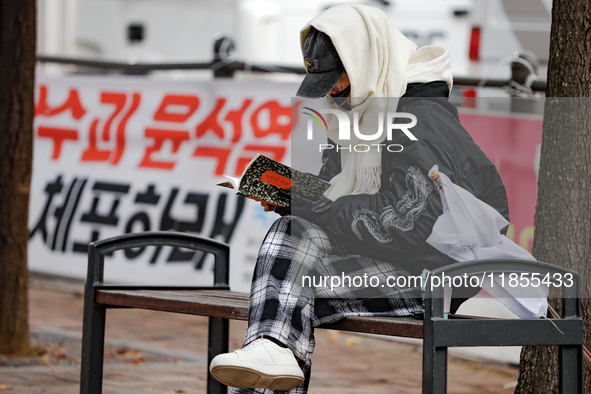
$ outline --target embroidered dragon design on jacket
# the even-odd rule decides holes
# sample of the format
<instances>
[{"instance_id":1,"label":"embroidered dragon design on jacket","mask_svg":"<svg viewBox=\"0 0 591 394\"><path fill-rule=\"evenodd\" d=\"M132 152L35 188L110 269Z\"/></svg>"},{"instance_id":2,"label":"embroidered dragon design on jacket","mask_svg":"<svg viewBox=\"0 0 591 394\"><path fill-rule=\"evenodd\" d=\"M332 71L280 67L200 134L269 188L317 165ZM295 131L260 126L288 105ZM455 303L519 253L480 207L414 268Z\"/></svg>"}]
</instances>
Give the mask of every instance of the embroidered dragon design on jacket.
<instances>
[{"instance_id":1,"label":"embroidered dragon design on jacket","mask_svg":"<svg viewBox=\"0 0 591 394\"><path fill-rule=\"evenodd\" d=\"M427 199L433 188L428 180L421 172L418 167L413 166L409 168L405 179L408 189L401 199L395 206L391 205L383 209L380 214L365 208L360 210L356 210L353 214L354 219L351 225L352 230L359 239L363 241L362 235L358 225L363 224L374 238L381 243L387 243L393 240L388 230L393 227L402 231L409 231L414 227L414 223L419 217L420 213L426 209L427 205Z\"/></svg>"}]
</instances>

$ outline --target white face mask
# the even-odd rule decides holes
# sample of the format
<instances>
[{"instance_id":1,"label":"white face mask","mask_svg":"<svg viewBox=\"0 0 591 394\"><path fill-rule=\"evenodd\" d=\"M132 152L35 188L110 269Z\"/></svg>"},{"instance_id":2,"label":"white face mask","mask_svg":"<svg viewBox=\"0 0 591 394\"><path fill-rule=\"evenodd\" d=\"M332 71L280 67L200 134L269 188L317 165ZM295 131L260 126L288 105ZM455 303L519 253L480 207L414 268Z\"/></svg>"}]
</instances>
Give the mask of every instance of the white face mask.
<instances>
[{"instance_id":1,"label":"white face mask","mask_svg":"<svg viewBox=\"0 0 591 394\"><path fill-rule=\"evenodd\" d=\"M347 111L351 111L351 105L349 95L351 90L351 86L350 83L347 87L340 92L336 94L330 96L335 103L336 104L340 107Z\"/></svg>"}]
</instances>

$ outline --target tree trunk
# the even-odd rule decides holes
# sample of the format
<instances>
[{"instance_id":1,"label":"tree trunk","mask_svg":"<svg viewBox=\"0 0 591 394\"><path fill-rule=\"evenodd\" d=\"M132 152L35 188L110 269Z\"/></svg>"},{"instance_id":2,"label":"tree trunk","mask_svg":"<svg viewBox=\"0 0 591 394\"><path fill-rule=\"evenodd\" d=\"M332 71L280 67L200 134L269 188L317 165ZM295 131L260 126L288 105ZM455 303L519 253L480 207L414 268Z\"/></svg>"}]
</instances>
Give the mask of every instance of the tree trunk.
<instances>
[{"instance_id":1,"label":"tree trunk","mask_svg":"<svg viewBox=\"0 0 591 394\"><path fill-rule=\"evenodd\" d=\"M27 352L29 345L27 291L28 272L27 268L28 212L32 159L32 126L34 107L34 85L36 30L36 0L0 0L0 233L0 246L5 245L0 251L0 353L6 354Z\"/></svg>"},{"instance_id":2,"label":"tree trunk","mask_svg":"<svg viewBox=\"0 0 591 394\"><path fill-rule=\"evenodd\" d=\"M591 267L588 262L591 255L591 123L588 118L591 113L590 97L591 81L591 2L587 0L553 0L550 53L544 119L542 148L540 164L533 253L538 260L572 269L581 275L582 295L582 315L584 319L584 341L588 348L591 343L591 305L589 298L591 283ZM515 393L558 393L558 359L556 347L524 347L521 356L519 381ZM586 393L591 393L591 381L587 372L585 378Z\"/></svg>"}]
</instances>

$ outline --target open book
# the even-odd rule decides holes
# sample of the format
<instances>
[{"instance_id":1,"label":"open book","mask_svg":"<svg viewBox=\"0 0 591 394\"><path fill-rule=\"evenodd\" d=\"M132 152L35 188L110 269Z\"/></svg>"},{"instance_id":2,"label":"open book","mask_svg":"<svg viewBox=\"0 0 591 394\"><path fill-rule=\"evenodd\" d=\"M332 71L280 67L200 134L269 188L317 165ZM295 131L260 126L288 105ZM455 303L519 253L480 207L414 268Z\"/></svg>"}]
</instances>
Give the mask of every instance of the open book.
<instances>
[{"instance_id":1,"label":"open book","mask_svg":"<svg viewBox=\"0 0 591 394\"><path fill-rule=\"evenodd\" d=\"M269 158L258 153L248 164L240 178L225 176L216 185L235 189L236 194L260 201L265 201L277 206L289 206L290 202L289 197L280 193L280 190L294 191L305 197L312 199L317 199L329 188L330 183L323 180L315 176L295 170L290 167Z\"/></svg>"}]
</instances>

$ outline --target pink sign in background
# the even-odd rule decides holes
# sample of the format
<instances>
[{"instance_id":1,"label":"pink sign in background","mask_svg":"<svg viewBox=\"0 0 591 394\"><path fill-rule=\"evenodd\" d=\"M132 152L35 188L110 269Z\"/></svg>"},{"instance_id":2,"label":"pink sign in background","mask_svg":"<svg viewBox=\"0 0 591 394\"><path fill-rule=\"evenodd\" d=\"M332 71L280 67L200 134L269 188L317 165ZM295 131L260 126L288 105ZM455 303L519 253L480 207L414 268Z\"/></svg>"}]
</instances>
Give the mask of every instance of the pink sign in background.
<instances>
[{"instance_id":1,"label":"pink sign in background","mask_svg":"<svg viewBox=\"0 0 591 394\"><path fill-rule=\"evenodd\" d=\"M534 218L537 196L537 168L539 161L539 150L542 140L542 117L502 116L460 112L460 119L462 124L497 168L505 185L508 197L511 223L507 236L514 241L531 252L534 232Z\"/></svg>"}]
</instances>

